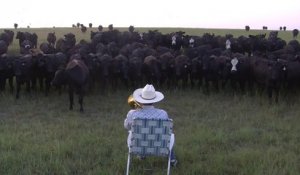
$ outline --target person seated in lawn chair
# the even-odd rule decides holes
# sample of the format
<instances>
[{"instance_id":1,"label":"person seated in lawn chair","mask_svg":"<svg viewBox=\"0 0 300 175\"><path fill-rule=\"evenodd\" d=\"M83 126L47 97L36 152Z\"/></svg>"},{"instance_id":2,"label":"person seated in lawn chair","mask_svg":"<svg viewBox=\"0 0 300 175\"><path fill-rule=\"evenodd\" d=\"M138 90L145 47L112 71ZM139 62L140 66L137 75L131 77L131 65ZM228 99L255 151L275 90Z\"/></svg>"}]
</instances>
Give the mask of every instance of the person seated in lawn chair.
<instances>
[{"instance_id":1,"label":"person seated in lawn chair","mask_svg":"<svg viewBox=\"0 0 300 175\"><path fill-rule=\"evenodd\" d=\"M147 84L144 88L140 88L135 90L133 93L133 95L129 97L128 102L131 107L134 108L129 111L125 120L124 121L124 127L128 130L130 130L132 125L134 117L135 118L156 119L169 119L167 112L165 110L156 108L152 105L164 99L164 95L160 92L155 90L154 86L150 84ZM178 162L175 156L174 149L172 149L171 152L171 164L172 166L176 166L177 162ZM128 144L130 141L131 137L129 133L128 140ZM130 104L131 102L129 101L133 101L134 105Z\"/></svg>"}]
</instances>

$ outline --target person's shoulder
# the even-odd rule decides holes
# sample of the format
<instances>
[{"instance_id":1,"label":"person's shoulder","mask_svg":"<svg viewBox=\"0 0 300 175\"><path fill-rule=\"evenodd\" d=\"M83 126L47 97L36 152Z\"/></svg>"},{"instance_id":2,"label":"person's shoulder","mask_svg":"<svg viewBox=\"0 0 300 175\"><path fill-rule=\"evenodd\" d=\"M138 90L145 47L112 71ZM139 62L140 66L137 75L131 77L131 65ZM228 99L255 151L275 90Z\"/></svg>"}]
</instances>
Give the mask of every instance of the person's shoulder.
<instances>
[{"instance_id":1,"label":"person's shoulder","mask_svg":"<svg viewBox=\"0 0 300 175\"><path fill-rule=\"evenodd\" d=\"M136 112L138 110L132 109L128 111L127 115L130 115Z\"/></svg>"},{"instance_id":2,"label":"person's shoulder","mask_svg":"<svg viewBox=\"0 0 300 175\"><path fill-rule=\"evenodd\" d=\"M166 110L162 109L157 109L159 110L167 113Z\"/></svg>"},{"instance_id":3,"label":"person's shoulder","mask_svg":"<svg viewBox=\"0 0 300 175\"><path fill-rule=\"evenodd\" d=\"M155 109L161 113L166 114L164 115L168 115L167 111L163 109L157 108Z\"/></svg>"}]
</instances>

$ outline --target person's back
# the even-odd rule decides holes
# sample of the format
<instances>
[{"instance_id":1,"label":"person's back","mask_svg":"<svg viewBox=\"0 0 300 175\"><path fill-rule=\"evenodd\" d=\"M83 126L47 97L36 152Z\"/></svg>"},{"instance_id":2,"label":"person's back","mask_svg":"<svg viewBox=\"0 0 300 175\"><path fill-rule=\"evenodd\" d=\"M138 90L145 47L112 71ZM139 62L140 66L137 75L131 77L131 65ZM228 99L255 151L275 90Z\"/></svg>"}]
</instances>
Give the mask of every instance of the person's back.
<instances>
[{"instance_id":1,"label":"person's back","mask_svg":"<svg viewBox=\"0 0 300 175\"><path fill-rule=\"evenodd\" d=\"M129 130L133 121L133 119L139 117L137 118L155 119L168 119L168 115L166 111L161 109L156 108L152 105L142 105L142 108L134 110L130 110L127 115L127 117L124 122L124 127Z\"/></svg>"},{"instance_id":2,"label":"person's back","mask_svg":"<svg viewBox=\"0 0 300 175\"><path fill-rule=\"evenodd\" d=\"M164 99L164 95L160 92L156 91L155 90L153 86L148 84L143 88L142 88L135 90L133 94L133 98L138 105L139 107L136 109L131 110L127 113L127 117L124 121L124 127L128 130L130 130L134 119L136 118L155 119L169 119L167 112L165 110L156 108L152 105ZM171 155L171 163L174 167L177 163L173 149L172 148ZM129 142L131 135L129 134L128 138L128 142ZM173 136L174 138L174 133Z\"/></svg>"}]
</instances>

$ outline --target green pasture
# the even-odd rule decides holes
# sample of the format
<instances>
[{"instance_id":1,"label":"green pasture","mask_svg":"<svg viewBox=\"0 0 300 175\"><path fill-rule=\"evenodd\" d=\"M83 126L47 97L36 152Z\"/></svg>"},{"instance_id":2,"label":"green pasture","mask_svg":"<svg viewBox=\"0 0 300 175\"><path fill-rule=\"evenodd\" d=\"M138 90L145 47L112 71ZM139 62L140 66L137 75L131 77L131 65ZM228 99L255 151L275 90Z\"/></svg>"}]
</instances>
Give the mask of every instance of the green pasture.
<instances>
[{"instance_id":1,"label":"green pasture","mask_svg":"<svg viewBox=\"0 0 300 175\"><path fill-rule=\"evenodd\" d=\"M176 140L175 150L179 163L177 167L171 169L172 175L300 175L300 105L299 94L290 94L288 99L282 93L278 104L269 104L266 94L257 93L253 95L234 93L228 90L217 93L213 92L209 95L204 95L202 89L171 90L163 89L157 89L165 94L165 99L155 106L165 109L173 120ZM45 97L43 92L37 91L30 94L26 93L23 87L18 101L14 95L10 93L8 87L5 92L0 93L0 175L120 175L125 174L128 149L126 144L127 132L123 126L123 122L129 109L127 99L134 89L126 89L122 88L115 91L108 90L104 95L97 86L94 90L89 92L84 99L85 113L80 113L76 95L74 110L69 112L68 94L66 90L60 95L52 88L49 96ZM131 168L131 175L157 175L166 174L167 164L167 159L150 157L142 161L134 157ZM39 43L45 41L48 32L55 31L58 37L69 32L75 33L78 41L83 38L89 40L90 29L83 35L79 29L67 28L49 28L47 29L19 29L25 31L36 32L39 36ZM220 35L231 33L237 36L248 33L242 30L186 29L158 29L164 32L183 30L190 34L214 33ZM280 31L279 36L287 40L291 39L291 31ZM9 49L11 54L19 52L16 39ZM250 31L249 34L265 32L269 31ZM150 29L135 29L142 32Z\"/></svg>"},{"instance_id":2,"label":"green pasture","mask_svg":"<svg viewBox=\"0 0 300 175\"><path fill-rule=\"evenodd\" d=\"M178 166L171 170L173 175L198 175L202 174L215 175L298 175L300 171L300 131L299 127L300 119L299 98L295 97L290 101L282 100L277 104L270 105L266 96L251 96L238 94L234 95L227 92L213 93L209 96L203 94L201 90L180 90L174 91L157 89L165 93L165 100L156 105L160 108L164 108L174 120L176 141L175 150L179 162ZM133 90L118 90L102 94L98 91L89 92L84 100L85 113L79 113L79 105L75 103L74 111L68 111L68 97L66 92L59 96L57 91L51 91L51 95L46 98L42 92L33 92L30 96L23 91L19 100L15 100L13 95L8 92L1 93L0 104L0 174L7 175L55 174L64 175L76 174L119 175L125 174L128 148L126 144L127 132L123 127L123 122L129 108L127 104L127 98ZM148 158L142 161L133 157L131 172L135 175L148 174L165 174L167 166L167 158Z\"/></svg>"}]
</instances>

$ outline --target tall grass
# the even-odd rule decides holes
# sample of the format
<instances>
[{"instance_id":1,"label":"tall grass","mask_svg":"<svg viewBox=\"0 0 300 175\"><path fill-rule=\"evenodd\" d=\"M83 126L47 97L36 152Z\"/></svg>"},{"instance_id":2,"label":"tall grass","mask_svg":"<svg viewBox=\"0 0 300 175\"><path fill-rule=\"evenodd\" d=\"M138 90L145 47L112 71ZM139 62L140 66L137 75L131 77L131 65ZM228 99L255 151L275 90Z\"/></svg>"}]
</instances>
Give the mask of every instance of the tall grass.
<instances>
[{"instance_id":1,"label":"tall grass","mask_svg":"<svg viewBox=\"0 0 300 175\"><path fill-rule=\"evenodd\" d=\"M298 126L300 122L299 100L297 99L291 104L284 100L270 106L266 97L242 95L233 95L223 92L209 95L205 95L199 90L182 90L172 91L161 89L165 94L165 100L157 104L157 107L164 108L174 120L176 140L175 150L180 164L171 170L173 174L210 174L214 175L225 174L243 174L247 175L276 174L299 174L300 154L300 130ZM85 113L79 113L79 107L76 103L74 111L69 111L67 93L63 93L60 97L55 91L48 97L44 97L42 93L37 92L30 95L23 94L20 100L16 100L8 91L1 95L0 106L0 174L124 174L126 169L127 151L126 141L128 132L123 128L123 121L129 108L126 100L131 91L127 90L117 90L103 95L98 91L90 92L85 99ZM167 159L161 158L148 158L142 161L134 157L131 169L132 174L161 174L166 171Z\"/></svg>"}]
</instances>

